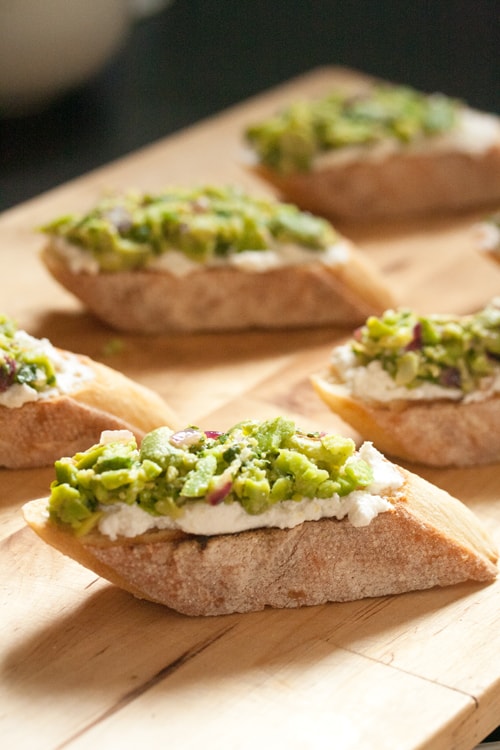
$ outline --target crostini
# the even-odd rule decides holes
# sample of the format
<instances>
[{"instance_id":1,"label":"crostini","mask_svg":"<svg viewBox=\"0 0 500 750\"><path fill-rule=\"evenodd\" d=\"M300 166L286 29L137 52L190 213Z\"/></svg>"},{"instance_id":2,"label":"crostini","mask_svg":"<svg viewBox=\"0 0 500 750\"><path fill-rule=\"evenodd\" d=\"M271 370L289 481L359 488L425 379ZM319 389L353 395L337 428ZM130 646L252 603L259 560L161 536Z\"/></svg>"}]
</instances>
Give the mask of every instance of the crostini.
<instances>
[{"instance_id":1,"label":"crostini","mask_svg":"<svg viewBox=\"0 0 500 750\"><path fill-rule=\"evenodd\" d=\"M500 118L471 108L442 94L424 94L408 87L385 84L375 81L359 90L347 91L335 90L319 99L297 101L263 121L249 124L244 134L248 152L248 167L277 189L282 197L305 209L334 220L340 219L358 222L447 213L498 203L500 199Z\"/></svg>"},{"instance_id":2,"label":"crostini","mask_svg":"<svg viewBox=\"0 0 500 750\"><path fill-rule=\"evenodd\" d=\"M163 424L176 426L176 418L172 410L158 394L126 377L117 371L85 356L56 348L47 338L39 339L18 328L12 318L2 315L0 319L0 466L8 468L29 468L50 465L64 453L72 453L98 439L104 429L128 429L139 439L153 428Z\"/></svg>"},{"instance_id":3,"label":"crostini","mask_svg":"<svg viewBox=\"0 0 500 750\"><path fill-rule=\"evenodd\" d=\"M145 436L139 449L131 434L104 432L100 443L79 454L56 461L50 497L31 501L22 507L26 523L47 543L113 583L140 598L158 602L187 615L217 615L261 610L266 607L289 608L405 592L468 581L492 582L497 574L497 550L479 520L465 505L423 479L391 463L368 442L356 450L353 440L335 434L304 433L288 418L278 417L264 421L247 420L224 432L208 432L192 427L176 432L163 426Z\"/></svg>"},{"instance_id":4,"label":"crostini","mask_svg":"<svg viewBox=\"0 0 500 750\"><path fill-rule=\"evenodd\" d=\"M312 376L312 384L326 404L366 440L370 440L387 455L431 466L470 466L500 461L500 302L498 298L477 313L465 316L443 315L420 315L408 309L386 311L380 318L370 317L349 341L333 348L327 370Z\"/></svg>"},{"instance_id":5,"label":"crostini","mask_svg":"<svg viewBox=\"0 0 500 750\"><path fill-rule=\"evenodd\" d=\"M105 199L86 215L63 217L43 227L49 238L41 257L50 273L94 314L111 327L124 331L149 334L181 331L199 331L356 324L370 314L384 311L394 298L381 274L351 243L336 232L329 222L274 200L253 197L236 188L204 187L194 188L171 188L158 195L129 194Z\"/></svg>"}]
</instances>

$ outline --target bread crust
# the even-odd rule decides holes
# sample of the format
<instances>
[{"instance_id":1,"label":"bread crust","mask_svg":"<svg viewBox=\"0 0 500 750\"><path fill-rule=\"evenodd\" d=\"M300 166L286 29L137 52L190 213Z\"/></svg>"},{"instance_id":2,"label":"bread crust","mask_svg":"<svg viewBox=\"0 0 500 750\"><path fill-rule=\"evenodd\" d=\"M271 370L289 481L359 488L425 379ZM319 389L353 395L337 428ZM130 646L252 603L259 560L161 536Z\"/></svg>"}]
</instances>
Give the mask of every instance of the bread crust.
<instances>
[{"instance_id":1,"label":"bread crust","mask_svg":"<svg viewBox=\"0 0 500 750\"><path fill-rule=\"evenodd\" d=\"M140 441L146 432L165 424L171 427L177 426L177 419L171 409L159 395L116 371L83 355L72 355L77 357L81 363L92 370L94 377L84 382L72 393L25 403L22 407L12 408L0 405L0 465L9 468L31 468L49 465L64 455L72 455L98 441L103 430L128 429Z\"/></svg>"},{"instance_id":2,"label":"bread crust","mask_svg":"<svg viewBox=\"0 0 500 750\"><path fill-rule=\"evenodd\" d=\"M481 153L472 153L461 151L398 152L387 156L382 160L360 158L352 161L330 165L303 173L282 174L259 164L252 169L257 175L276 188L282 198L294 203L301 208L334 220L362 222L392 218L402 219L427 215L454 213L483 206L494 206L500 199L500 134L497 143Z\"/></svg>"},{"instance_id":3,"label":"bread crust","mask_svg":"<svg viewBox=\"0 0 500 750\"><path fill-rule=\"evenodd\" d=\"M396 401L385 404L364 401L354 398L346 385L336 381L331 373L325 372L311 376L311 382L319 395L331 409L336 414L359 433L364 440L371 441L383 454L416 463L438 467L464 467L492 463L500 460L500 434L498 427L500 420L500 395L474 402L464 403L445 400L423 401Z\"/></svg>"},{"instance_id":4,"label":"bread crust","mask_svg":"<svg viewBox=\"0 0 500 750\"><path fill-rule=\"evenodd\" d=\"M369 314L377 314L396 303L381 273L346 241L348 260L335 266L328 266L320 262L282 267L268 271L250 272L228 267L204 268L180 277L167 272L139 270L96 274L71 272L54 243L50 242L42 250L41 258L48 270L59 283L83 302L90 311L109 326L122 331L146 334L195 331L236 330L255 328L307 327L319 325L351 326L362 322Z\"/></svg>"},{"instance_id":5,"label":"bread crust","mask_svg":"<svg viewBox=\"0 0 500 750\"><path fill-rule=\"evenodd\" d=\"M407 591L450 585L469 580L491 582L497 575L497 551L476 516L464 505L444 491L402 468L405 480L402 493L395 497L393 510L380 514L366 527L356 528L347 520L326 519L306 522L291 529L266 528L210 537L203 537L168 531L149 532L141 537L113 542L96 532L80 540L46 518L46 499L31 501L22 508L26 521L43 540L108 580L139 597L163 604L187 615L217 615L261 610L266 607L288 608L402 593Z\"/></svg>"}]
</instances>

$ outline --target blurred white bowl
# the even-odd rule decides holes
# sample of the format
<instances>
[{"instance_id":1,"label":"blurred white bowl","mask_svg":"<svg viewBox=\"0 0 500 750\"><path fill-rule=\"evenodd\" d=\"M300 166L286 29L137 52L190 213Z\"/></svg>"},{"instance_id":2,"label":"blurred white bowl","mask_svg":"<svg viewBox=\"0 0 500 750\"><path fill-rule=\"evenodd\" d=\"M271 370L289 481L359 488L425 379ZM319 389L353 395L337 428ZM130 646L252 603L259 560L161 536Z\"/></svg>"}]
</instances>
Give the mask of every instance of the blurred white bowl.
<instances>
[{"instance_id":1,"label":"blurred white bowl","mask_svg":"<svg viewBox=\"0 0 500 750\"><path fill-rule=\"evenodd\" d=\"M130 0L0 0L0 116L23 114L42 108L56 96L83 83L99 71L115 53L126 36L133 21Z\"/></svg>"}]
</instances>

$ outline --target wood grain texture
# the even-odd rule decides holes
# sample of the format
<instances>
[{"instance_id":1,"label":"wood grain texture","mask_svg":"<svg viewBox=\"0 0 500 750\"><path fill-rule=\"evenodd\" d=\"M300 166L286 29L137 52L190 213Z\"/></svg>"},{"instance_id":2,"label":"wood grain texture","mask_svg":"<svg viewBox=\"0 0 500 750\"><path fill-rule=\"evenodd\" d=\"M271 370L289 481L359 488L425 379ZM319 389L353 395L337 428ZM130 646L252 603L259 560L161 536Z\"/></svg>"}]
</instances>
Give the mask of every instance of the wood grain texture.
<instances>
[{"instance_id":1,"label":"wood grain texture","mask_svg":"<svg viewBox=\"0 0 500 750\"><path fill-rule=\"evenodd\" d=\"M211 618L186 618L160 606L136 600L44 545L23 523L19 508L25 500L44 495L52 478L51 470L0 471L0 588L0 729L3 747L81 750L168 745L179 748L252 748L265 742L289 748L382 748L390 750L469 750L498 724L500 715L500 582L487 586L463 584L446 589L300 609ZM141 337L118 335L87 314L45 271L36 256L44 240L34 229L63 212L89 207L106 189L156 189L172 183L231 182L263 194L270 191L243 167L240 134L245 124L271 111L292 96L321 94L338 81L347 85L358 79L355 73L325 67L4 213L0 218L0 282L3 309L34 335L47 336L58 346L78 351L121 371L165 396L183 422L222 430L242 418L289 415L307 429L339 429L356 437L317 397L308 381L309 374L325 367L330 350L346 333L329 327L310 330ZM481 216L470 214L455 218L365 227L339 226L389 278L401 303L423 311L469 313L500 292L500 268L477 253L471 228ZM417 469L421 475L458 497L477 513L500 544L500 465L457 470Z\"/></svg>"}]
</instances>

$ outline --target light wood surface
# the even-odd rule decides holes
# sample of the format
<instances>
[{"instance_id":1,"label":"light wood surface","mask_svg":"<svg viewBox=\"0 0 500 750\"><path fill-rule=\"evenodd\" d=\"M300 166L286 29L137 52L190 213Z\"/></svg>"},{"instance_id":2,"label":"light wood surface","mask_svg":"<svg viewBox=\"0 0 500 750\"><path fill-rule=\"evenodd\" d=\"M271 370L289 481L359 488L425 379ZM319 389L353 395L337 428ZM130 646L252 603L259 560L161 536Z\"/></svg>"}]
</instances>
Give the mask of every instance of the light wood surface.
<instances>
[{"instance_id":1,"label":"light wood surface","mask_svg":"<svg viewBox=\"0 0 500 750\"><path fill-rule=\"evenodd\" d=\"M23 522L19 508L24 501L47 494L52 469L0 472L0 607L0 733L2 747L43 750L157 747L220 749L270 746L302 749L469 750L500 723L500 581L490 586L470 585L343 604L215 618L187 618L156 605L135 600L44 545ZM309 386L308 375L324 367L330 350L345 332L331 329L262 333L148 337L116 335L83 311L79 303L50 279L36 256L43 240L35 227L64 212L89 207L104 190L133 188L153 190L172 183L234 183L265 194L268 190L242 167L242 127L292 97L322 93L336 83L353 84L355 73L325 67L8 211L0 219L0 282L3 310L34 335L48 337L57 345L90 355L155 389L168 400L183 421L207 428L225 428L240 419L289 414L304 428L349 430L332 415ZM500 270L476 252L472 228L480 213L448 219L375 227L341 227L386 274L401 303L425 311L469 312L480 307L500 291ZM498 464L477 469L441 471L410 467L467 503L484 521L500 545L500 473ZM113 355L106 352L117 338L122 346Z\"/></svg>"}]
</instances>

